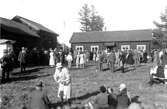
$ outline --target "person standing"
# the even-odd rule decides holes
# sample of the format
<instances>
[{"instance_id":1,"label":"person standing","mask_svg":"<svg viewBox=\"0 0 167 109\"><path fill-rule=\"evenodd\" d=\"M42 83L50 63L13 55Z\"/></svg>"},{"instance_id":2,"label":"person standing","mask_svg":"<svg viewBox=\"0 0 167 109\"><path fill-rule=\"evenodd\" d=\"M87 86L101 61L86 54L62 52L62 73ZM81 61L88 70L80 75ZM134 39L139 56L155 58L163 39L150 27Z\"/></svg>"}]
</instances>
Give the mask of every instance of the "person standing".
<instances>
[{"instance_id":1,"label":"person standing","mask_svg":"<svg viewBox=\"0 0 167 109\"><path fill-rule=\"evenodd\" d=\"M20 66L21 72L25 72L26 70L26 57L27 55L26 50L23 46L22 49L19 54L18 59L19 63L20 61Z\"/></svg>"},{"instance_id":2,"label":"person standing","mask_svg":"<svg viewBox=\"0 0 167 109\"><path fill-rule=\"evenodd\" d=\"M126 60L126 54L123 50L120 55L121 67L121 68L123 74L125 72L124 67Z\"/></svg>"},{"instance_id":3,"label":"person standing","mask_svg":"<svg viewBox=\"0 0 167 109\"><path fill-rule=\"evenodd\" d=\"M12 67L10 63L11 63L11 60L7 50L5 48L4 53L4 55L0 60L2 70L2 74L1 83L3 83L9 80L9 72L11 71L11 67Z\"/></svg>"},{"instance_id":4,"label":"person standing","mask_svg":"<svg viewBox=\"0 0 167 109\"><path fill-rule=\"evenodd\" d=\"M58 93L58 97L61 98L62 101L70 99L71 95L71 77L68 69L65 65L64 68L61 63L57 63L56 66L55 74L54 75L54 80L59 84Z\"/></svg>"},{"instance_id":5,"label":"person standing","mask_svg":"<svg viewBox=\"0 0 167 109\"><path fill-rule=\"evenodd\" d=\"M84 68L85 66L85 59L84 54L85 53L81 52L80 57L80 61L79 65L80 63L80 68Z\"/></svg>"},{"instance_id":6,"label":"person standing","mask_svg":"<svg viewBox=\"0 0 167 109\"><path fill-rule=\"evenodd\" d=\"M43 88L43 83L41 82L37 84L34 91L31 93L30 102L30 109L50 109L51 105L51 103L48 97L47 92L48 91L44 91Z\"/></svg>"},{"instance_id":7,"label":"person standing","mask_svg":"<svg viewBox=\"0 0 167 109\"><path fill-rule=\"evenodd\" d=\"M76 68L79 68L80 60L80 52L78 50L76 57Z\"/></svg>"},{"instance_id":8,"label":"person standing","mask_svg":"<svg viewBox=\"0 0 167 109\"><path fill-rule=\"evenodd\" d=\"M68 63L68 68L71 68L72 66L72 60L73 62L72 53L70 51L69 53L66 57L66 59Z\"/></svg>"},{"instance_id":9,"label":"person standing","mask_svg":"<svg viewBox=\"0 0 167 109\"><path fill-rule=\"evenodd\" d=\"M108 59L109 67L112 73L113 72L115 71L115 65L114 67L115 59L115 53L112 51L111 51L108 56Z\"/></svg>"},{"instance_id":10,"label":"person standing","mask_svg":"<svg viewBox=\"0 0 167 109\"><path fill-rule=\"evenodd\" d=\"M54 67L55 65L55 57L54 59L55 55L54 57L54 52L51 48L50 52L49 56L50 55L49 63L50 67Z\"/></svg>"}]
</instances>

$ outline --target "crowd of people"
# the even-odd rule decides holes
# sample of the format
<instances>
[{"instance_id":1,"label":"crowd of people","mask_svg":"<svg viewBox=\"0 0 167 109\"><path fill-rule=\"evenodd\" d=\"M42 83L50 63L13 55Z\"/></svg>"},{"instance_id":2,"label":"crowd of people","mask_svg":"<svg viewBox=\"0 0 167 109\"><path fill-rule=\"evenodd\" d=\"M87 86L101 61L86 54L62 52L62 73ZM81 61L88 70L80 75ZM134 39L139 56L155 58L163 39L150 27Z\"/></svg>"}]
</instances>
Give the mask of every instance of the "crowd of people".
<instances>
[{"instance_id":1,"label":"crowd of people","mask_svg":"<svg viewBox=\"0 0 167 109\"><path fill-rule=\"evenodd\" d=\"M109 68L111 72L115 72L116 68L120 68L123 73L125 72L124 67L125 65L129 65L135 68L141 63L147 63L149 60L154 63L150 71L150 80L151 84L158 80L158 81L166 83L167 77L167 49L156 50L152 50L149 55L146 51L138 50L112 50L108 49L103 51L95 51L89 52L87 51L83 52L78 50L70 51L66 53L60 49L61 50L53 49L40 51L34 48L31 52L24 47L22 47L17 57L12 49L4 49L4 56L0 60L2 71L2 75L1 84L9 80L9 73L13 70L16 59L19 63L21 73L26 72L26 68L28 64L35 66L40 64L44 65L48 65L52 68L56 68L53 77L56 83L58 83L58 90L57 97L61 99L62 102L70 100L71 96L71 77L69 69L75 66L75 68L85 68L86 64L91 61L95 61L97 68L102 72L105 64ZM104 86L100 86L100 94L97 95L94 100L85 105L85 108L89 107L95 109L126 109L124 108L130 109L131 99L130 95L127 90L126 84L121 84L119 88L119 93L115 94L113 88L107 88ZM43 89L43 83L41 82L36 85L36 90L32 93L31 97L31 101L30 105L31 109L51 109L51 103L47 94Z\"/></svg>"}]
</instances>

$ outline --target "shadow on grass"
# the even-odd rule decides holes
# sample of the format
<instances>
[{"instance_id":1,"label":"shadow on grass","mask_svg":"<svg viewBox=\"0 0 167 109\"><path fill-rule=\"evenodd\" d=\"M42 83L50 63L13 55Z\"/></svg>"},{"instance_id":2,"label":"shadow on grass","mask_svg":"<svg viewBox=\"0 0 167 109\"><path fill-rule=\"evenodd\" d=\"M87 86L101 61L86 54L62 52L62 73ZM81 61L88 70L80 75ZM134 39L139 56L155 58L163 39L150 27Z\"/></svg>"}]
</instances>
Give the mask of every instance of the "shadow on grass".
<instances>
[{"instance_id":1,"label":"shadow on grass","mask_svg":"<svg viewBox=\"0 0 167 109\"><path fill-rule=\"evenodd\" d=\"M84 100L90 98L90 97L98 95L100 92L99 91L95 91L91 93L87 93L78 97L74 97L70 99L69 100L64 102L60 101L59 101L56 103L52 103L51 107L54 109L55 109L59 106L67 105L71 105L73 103L78 103L79 105L80 101L80 100Z\"/></svg>"},{"instance_id":2,"label":"shadow on grass","mask_svg":"<svg viewBox=\"0 0 167 109\"><path fill-rule=\"evenodd\" d=\"M29 75L32 73L37 72L41 71L39 70L41 69L45 69L43 68L32 68L34 69L29 69L24 72L19 72L21 71L12 73L12 75L18 76Z\"/></svg>"},{"instance_id":3,"label":"shadow on grass","mask_svg":"<svg viewBox=\"0 0 167 109\"><path fill-rule=\"evenodd\" d=\"M50 74L46 74L44 75L39 75L41 76L37 75L26 76L22 76L20 77L21 76L14 77L10 77L10 79L3 84L7 83L10 83L15 81L16 82L21 81L25 81L35 79L37 78L50 76Z\"/></svg>"}]
</instances>

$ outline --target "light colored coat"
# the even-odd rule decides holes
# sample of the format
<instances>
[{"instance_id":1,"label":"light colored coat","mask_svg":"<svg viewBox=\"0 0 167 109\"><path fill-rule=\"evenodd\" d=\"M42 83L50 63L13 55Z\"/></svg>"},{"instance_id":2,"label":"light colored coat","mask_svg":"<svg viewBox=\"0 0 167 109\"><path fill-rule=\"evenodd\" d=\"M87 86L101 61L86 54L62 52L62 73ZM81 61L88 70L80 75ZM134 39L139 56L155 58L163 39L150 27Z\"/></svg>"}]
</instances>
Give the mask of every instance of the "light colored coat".
<instances>
[{"instance_id":1,"label":"light colored coat","mask_svg":"<svg viewBox=\"0 0 167 109\"><path fill-rule=\"evenodd\" d=\"M59 84L58 92L58 96L60 99L60 92L63 92L63 98L65 99L69 99L71 96L71 77L69 73L69 71L65 66L64 69L63 67L61 71L60 71L56 69L54 76L54 80Z\"/></svg>"}]
</instances>

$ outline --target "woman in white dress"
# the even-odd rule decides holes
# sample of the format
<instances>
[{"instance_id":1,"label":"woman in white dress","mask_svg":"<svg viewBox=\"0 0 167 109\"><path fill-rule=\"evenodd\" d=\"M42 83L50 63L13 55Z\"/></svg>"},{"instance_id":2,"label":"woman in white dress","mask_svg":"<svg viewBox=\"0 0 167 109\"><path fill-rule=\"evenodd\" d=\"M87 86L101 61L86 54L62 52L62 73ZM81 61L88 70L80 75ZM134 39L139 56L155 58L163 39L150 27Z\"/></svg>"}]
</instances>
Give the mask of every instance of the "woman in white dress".
<instances>
[{"instance_id":1,"label":"woman in white dress","mask_svg":"<svg viewBox=\"0 0 167 109\"><path fill-rule=\"evenodd\" d=\"M84 68L85 59L84 58L84 54L83 51L80 55L80 68Z\"/></svg>"},{"instance_id":2,"label":"woman in white dress","mask_svg":"<svg viewBox=\"0 0 167 109\"><path fill-rule=\"evenodd\" d=\"M79 68L80 60L80 53L78 52L76 56L76 68Z\"/></svg>"},{"instance_id":3,"label":"woman in white dress","mask_svg":"<svg viewBox=\"0 0 167 109\"><path fill-rule=\"evenodd\" d=\"M50 50L50 54L48 55L50 55L49 64L52 68L53 67L55 66L55 61L54 54L53 50Z\"/></svg>"},{"instance_id":4,"label":"woman in white dress","mask_svg":"<svg viewBox=\"0 0 167 109\"><path fill-rule=\"evenodd\" d=\"M73 60L71 52L69 52L69 53L66 57L66 59L68 63L68 68L71 68L72 66L72 60Z\"/></svg>"},{"instance_id":5,"label":"woman in white dress","mask_svg":"<svg viewBox=\"0 0 167 109\"><path fill-rule=\"evenodd\" d=\"M71 95L71 77L69 71L67 67L64 67L60 64L62 63L57 63L56 66L56 68L54 76L54 80L59 84L58 93L58 97L62 99L62 100L66 100L70 99Z\"/></svg>"}]
</instances>

